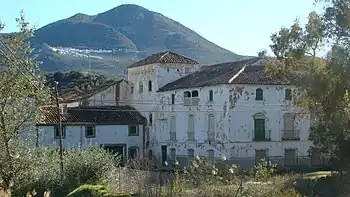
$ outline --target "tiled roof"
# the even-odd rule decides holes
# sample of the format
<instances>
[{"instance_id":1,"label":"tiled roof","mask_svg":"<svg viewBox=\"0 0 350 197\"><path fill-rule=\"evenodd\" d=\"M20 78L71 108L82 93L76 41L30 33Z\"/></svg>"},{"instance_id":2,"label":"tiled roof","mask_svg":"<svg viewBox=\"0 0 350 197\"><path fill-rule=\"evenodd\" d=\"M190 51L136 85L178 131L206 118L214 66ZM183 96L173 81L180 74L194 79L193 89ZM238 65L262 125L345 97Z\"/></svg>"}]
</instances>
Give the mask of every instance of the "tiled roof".
<instances>
[{"instance_id":1,"label":"tiled roof","mask_svg":"<svg viewBox=\"0 0 350 197\"><path fill-rule=\"evenodd\" d=\"M146 120L136 109L130 106L107 106L99 107L81 107L67 108L67 111L62 114L62 124L104 124L119 125L123 125L144 124ZM58 120L58 111L57 107L46 107L42 109L37 124L40 125L48 125L57 124Z\"/></svg>"},{"instance_id":2,"label":"tiled roof","mask_svg":"<svg viewBox=\"0 0 350 197\"><path fill-rule=\"evenodd\" d=\"M79 90L72 90L68 92L61 95L60 98L62 98L62 103L76 101L89 97L110 87L119 83L124 80L122 78L121 80L108 82L97 87L89 91L83 92L85 91Z\"/></svg>"},{"instance_id":3,"label":"tiled roof","mask_svg":"<svg viewBox=\"0 0 350 197\"><path fill-rule=\"evenodd\" d=\"M191 74L172 82L165 85L157 91L160 92L177 89L195 88L200 87L215 85L224 84L256 84L273 85L284 84L278 77L269 76L265 74L265 69L264 65L260 64L261 58L254 58L252 59L225 63L209 66L204 67L199 71L195 72Z\"/></svg>"},{"instance_id":4,"label":"tiled roof","mask_svg":"<svg viewBox=\"0 0 350 197\"><path fill-rule=\"evenodd\" d=\"M126 68L132 68L150 64L159 63L172 63L191 64L199 64L198 62L194 60L175 53L174 52L166 51L168 52L163 52L157 53L147 57L146 58L134 63Z\"/></svg>"}]
</instances>

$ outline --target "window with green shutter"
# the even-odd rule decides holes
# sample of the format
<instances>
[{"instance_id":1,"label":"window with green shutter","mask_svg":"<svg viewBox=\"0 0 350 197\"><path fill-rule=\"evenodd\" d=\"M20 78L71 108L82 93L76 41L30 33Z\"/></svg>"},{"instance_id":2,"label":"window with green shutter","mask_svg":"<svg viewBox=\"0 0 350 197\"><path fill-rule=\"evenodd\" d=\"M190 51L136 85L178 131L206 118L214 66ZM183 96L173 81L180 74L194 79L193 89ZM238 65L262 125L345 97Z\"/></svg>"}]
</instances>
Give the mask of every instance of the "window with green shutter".
<instances>
[{"instance_id":1,"label":"window with green shutter","mask_svg":"<svg viewBox=\"0 0 350 197\"><path fill-rule=\"evenodd\" d=\"M255 136L254 137L255 141L261 141L265 140L265 119L257 118L258 119L254 119L254 132Z\"/></svg>"},{"instance_id":2,"label":"window with green shutter","mask_svg":"<svg viewBox=\"0 0 350 197\"><path fill-rule=\"evenodd\" d=\"M256 99L254 100L263 100L263 90L261 88L257 88L256 91Z\"/></svg>"},{"instance_id":3,"label":"window with green shutter","mask_svg":"<svg viewBox=\"0 0 350 197\"><path fill-rule=\"evenodd\" d=\"M292 100L292 93L291 89L286 89L285 92L285 100Z\"/></svg>"}]
</instances>

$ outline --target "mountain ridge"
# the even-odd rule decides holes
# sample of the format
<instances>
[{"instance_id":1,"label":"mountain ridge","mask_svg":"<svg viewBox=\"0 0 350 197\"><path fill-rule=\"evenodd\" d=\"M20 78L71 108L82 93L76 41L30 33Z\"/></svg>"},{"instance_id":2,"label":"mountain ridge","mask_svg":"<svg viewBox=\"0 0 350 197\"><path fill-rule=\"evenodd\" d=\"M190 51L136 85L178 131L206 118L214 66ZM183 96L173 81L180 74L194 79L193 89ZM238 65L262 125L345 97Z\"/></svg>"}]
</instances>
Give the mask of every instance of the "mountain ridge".
<instances>
[{"instance_id":1,"label":"mountain ridge","mask_svg":"<svg viewBox=\"0 0 350 197\"><path fill-rule=\"evenodd\" d=\"M196 60L205 65L224 62L244 59L246 57L234 53L213 43L189 28L174 20L161 14L133 4L125 4L95 15L90 15L79 13L67 18L51 23L40 28L35 32L34 37L31 41L32 46L36 49L36 55L41 63L42 68L49 71L66 71L71 69L78 70L88 70L96 72L100 74L110 73L115 71L115 74L122 74L125 67L139 60L155 53L166 51L171 51ZM90 52L87 50L111 50L105 53L98 53L100 60L93 60L70 55L64 52L59 53L53 50L47 50L59 47L63 50L72 51L75 49L85 50L89 57L98 54L95 52ZM44 45L51 46L45 48Z\"/></svg>"}]
</instances>

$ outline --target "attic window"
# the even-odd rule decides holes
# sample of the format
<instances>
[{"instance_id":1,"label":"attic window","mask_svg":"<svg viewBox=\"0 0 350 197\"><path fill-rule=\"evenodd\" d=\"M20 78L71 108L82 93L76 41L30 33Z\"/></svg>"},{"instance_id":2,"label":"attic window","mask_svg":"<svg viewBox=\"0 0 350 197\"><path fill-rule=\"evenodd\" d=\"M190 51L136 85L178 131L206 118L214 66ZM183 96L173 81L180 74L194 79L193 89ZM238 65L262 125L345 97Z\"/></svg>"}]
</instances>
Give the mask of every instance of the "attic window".
<instances>
[{"instance_id":1,"label":"attic window","mask_svg":"<svg viewBox=\"0 0 350 197\"><path fill-rule=\"evenodd\" d=\"M292 93L291 89L286 89L285 92L285 100L292 100Z\"/></svg>"},{"instance_id":2,"label":"attic window","mask_svg":"<svg viewBox=\"0 0 350 197\"><path fill-rule=\"evenodd\" d=\"M197 90L193 90L195 91L192 91L192 97L198 97L199 95L198 91Z\"/></svg>"},{"instance_id":3,"label":"attic window","mask_svg":"<svg viewBox=\"0 0 350 197\"><path fill-rule=\"evenodd\" d=\"M256 91L256 96L255 100L263 100L263 90L261 88L257 88Z\"/></svg>"}]
</instances>

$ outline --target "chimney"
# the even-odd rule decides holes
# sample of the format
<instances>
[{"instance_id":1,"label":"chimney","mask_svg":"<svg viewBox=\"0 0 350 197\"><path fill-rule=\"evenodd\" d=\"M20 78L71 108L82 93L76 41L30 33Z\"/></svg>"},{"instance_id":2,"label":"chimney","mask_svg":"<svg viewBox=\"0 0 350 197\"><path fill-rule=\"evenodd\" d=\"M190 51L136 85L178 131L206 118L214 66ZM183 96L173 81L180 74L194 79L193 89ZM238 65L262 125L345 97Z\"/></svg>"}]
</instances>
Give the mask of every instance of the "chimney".
<instances>
[{"instance_id":1,"label":"chimney","mask_svg":"<svg viewBox=\"0 0 350 197\"><path fill-rule=\"evenodd\" d=\"M60 108L60 114L62 115L67 114L67 108L68 110L67 104L62 104Z\"/></svg>"}]
</instances>

